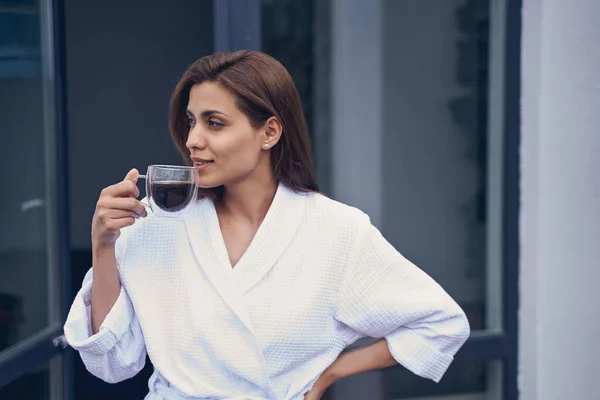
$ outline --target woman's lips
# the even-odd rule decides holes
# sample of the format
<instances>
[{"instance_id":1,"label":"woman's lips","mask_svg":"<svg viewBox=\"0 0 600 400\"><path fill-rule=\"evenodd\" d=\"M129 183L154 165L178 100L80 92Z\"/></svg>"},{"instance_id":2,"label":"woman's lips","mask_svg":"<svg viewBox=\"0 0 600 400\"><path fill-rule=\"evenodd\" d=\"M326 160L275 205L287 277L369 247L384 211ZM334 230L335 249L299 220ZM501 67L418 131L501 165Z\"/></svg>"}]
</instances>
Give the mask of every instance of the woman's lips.
<instances>
[{"instance_id":1,"label":"woman's lips","mask_svg":"<svg viewBox=\"0 0 600 400\"><path fill-rule=\"evenodd\" d=\"M212 161L206 161L200 162L196 161L193 166L195 167L198 172L204 171L207 168L214 162Z\"/></svg>"}]
</instances>

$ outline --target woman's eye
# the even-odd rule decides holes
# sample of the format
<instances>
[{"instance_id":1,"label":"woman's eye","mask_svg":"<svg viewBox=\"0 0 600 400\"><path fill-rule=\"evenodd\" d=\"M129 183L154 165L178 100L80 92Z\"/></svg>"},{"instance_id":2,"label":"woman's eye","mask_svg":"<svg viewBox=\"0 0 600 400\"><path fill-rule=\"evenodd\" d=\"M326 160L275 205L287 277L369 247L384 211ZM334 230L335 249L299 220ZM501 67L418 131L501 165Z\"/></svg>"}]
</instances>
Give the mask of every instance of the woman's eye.
<instances>
[{"instance_id":1,"label":"woman's eye","mask_svg":"<svg viewBox=\"0 0 600 400\"><path fill-rule=\"evenodd\" d=\"M194 126L195 122L192 118L188 118L187 121L188 125L192 126L193 124Z\"/></svg>"},{"instance_id":2,"label":"woman's eye","mask_svg":"<svg viewBox=\"0 0 600 400\"><path fill-rule=\"evenodd\" d=\"M209 127L219 127L223 126L223 124L217 121L213 120L208 120L208 123Z\"/></svg>"}]
</instances>

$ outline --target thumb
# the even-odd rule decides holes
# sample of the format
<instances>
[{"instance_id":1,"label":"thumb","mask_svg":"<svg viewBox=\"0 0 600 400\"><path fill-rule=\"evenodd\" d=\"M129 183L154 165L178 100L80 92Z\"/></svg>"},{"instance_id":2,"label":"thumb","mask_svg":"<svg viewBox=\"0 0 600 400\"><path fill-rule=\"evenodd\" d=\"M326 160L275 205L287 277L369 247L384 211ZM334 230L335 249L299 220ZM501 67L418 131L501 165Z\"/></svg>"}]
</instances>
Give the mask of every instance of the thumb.
<instances>
[{"instance_id":1,"label":"thumb","mask_svg":"<svg viewBox=\"0 0 600 400\"><path fill-rule=\"evenodd\" d=\"M136 168L132 168L126 175L124 180L129 180L133 182L133 183L137 183L137 181L139 177L139 172Z\"/></svg>"}]
</instances>

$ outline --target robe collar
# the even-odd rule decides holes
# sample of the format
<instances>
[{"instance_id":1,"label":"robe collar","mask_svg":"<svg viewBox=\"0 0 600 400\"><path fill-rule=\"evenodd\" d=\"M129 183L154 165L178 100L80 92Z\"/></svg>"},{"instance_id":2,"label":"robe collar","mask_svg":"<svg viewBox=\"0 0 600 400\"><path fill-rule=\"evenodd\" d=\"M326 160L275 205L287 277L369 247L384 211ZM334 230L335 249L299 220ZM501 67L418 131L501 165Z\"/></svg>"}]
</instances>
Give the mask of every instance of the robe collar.
<instances>
[{"instance_id":1,"label":"robe collar","mask_svg":"<svg viewBox=\"0 0 600 400\"><path fill-rule=\"evenodd\" d=\"M216 290L249 330L253 332L252 326L246 306L241 297L254 286L269 272L292 243L301 224L305 209L306 195L296 193L283 184L279 184L269 210L250 244L234 268L231 266L219 222L214 202L207 198L200 200L189 215L185 217L185 223L193 252L200 266Z\"/></svg>"}]
</instances>

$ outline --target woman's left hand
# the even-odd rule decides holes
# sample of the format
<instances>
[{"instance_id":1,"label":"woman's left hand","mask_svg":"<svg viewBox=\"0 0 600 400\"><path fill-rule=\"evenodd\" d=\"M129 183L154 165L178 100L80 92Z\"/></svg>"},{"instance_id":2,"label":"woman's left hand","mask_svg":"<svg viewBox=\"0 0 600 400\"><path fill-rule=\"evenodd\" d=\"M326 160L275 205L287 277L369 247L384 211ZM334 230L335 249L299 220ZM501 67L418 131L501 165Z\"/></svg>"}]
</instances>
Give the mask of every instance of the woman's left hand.
<instances>
[{"instance_id":1,"label":"woman's left hand","mask_svg":"<svg viewBox=\"0 0 600 400\"><path fill-rule=\"evenodd\" d=\"M310 390L310 391L305 394L304 400L320 400L323 394L324 394L324 390L320 390L315 384Z\"/></svg>"},{"instance_id":2,"label":"woman's left hand","mask_svg":"<svg viewBox=\"0 0 600 400\"><path fill-rule=\"evenodd\" d=\"M317 380L309 391L305 395L304 400L320 400L325 392L335 381L332 374L330 373L331 367L323 373Z\"/></svg>"},{"instance_id":3,"label":"woman's left hand","mask_svg":"<svg viewBox=\"0 0 600 400\"><path fill-rule=\"evenodd\" d=\"M310 391L305 394L304 400L320 400L323 394L324 393L319 392L313 388Z\"/></svg>"},{"instance_id":4,"label":"woman's left hand","mask_svg":"<svg viewBox=\"0 0 600 400\"><path fill-rule=\"evenodd\" d=\"M310 391L305 394L304 400L320 400L327 389L332 385L341 379L360 373L389 367L398 364L389 351L386 340L382 340L363 347L342 353L321 375L316 381Z\"/></svg>"}]
</instances>

